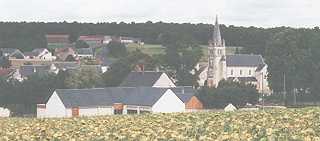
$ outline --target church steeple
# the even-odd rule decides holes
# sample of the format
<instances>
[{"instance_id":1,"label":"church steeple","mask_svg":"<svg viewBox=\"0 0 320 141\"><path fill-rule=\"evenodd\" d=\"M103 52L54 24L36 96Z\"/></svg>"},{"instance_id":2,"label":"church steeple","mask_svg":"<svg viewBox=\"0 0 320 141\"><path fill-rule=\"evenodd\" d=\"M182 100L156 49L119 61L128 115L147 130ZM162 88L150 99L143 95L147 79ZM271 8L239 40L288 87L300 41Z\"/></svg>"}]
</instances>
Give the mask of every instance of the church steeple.
<instances>
[{"instance_id":1,"label":"church steeple","mask_svg":"<svg viewBox=\"0 0 320 141\"><path fill-rule=\"evenodd\" d=\"M212 42L213 40L213 44L215 47L219 47L223 46L223 44L221 36L220 29L218 21L218 16L216 16L215 26L214 27L213 38Z\"/></svg>"}]
</instances>

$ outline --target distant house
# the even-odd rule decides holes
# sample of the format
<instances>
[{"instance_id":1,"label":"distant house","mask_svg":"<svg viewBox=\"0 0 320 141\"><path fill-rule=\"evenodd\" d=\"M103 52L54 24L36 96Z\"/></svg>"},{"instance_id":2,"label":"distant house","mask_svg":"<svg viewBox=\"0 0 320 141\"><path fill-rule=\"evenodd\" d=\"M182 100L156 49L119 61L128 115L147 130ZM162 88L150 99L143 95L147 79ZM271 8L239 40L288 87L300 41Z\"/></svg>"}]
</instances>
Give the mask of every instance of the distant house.
<instances>
[{"instance_id":1,"label":"distant house","mask_svg":"<svg viewBox=\"0 0 320 141\"><path fill-rule=\"evenodd\" d=\"M46 36L47 44L47 48L53 49L56 48L63 48L68 46L69 44L69 35L63 34L47 34Z\"/></svg>"},{"instance_id":2,"label":"distant house","mask_svg":"<svg viewBox=\"0 0 320 141\"><path fill-rule=\"evenodd\" d=\"M10 115L10 110L2 107L0 107L0 117L9 117Z\"/></svg>"},{"instance_id":3,"label":"distant house","mask_svg":"<svg viewBox=\"0 0 320 141\"><path fill-rule=\"evenodd\" d=\"M49 65L25 65L20 67L19 72L22 78L22 79L26 79L30 76L37 73L38 74L42 74L53 73L57 74L59 71L55 65L53 64Z\"/></svg>"},{"instance_id":4,"label":"distant house","mask_svg":"<svg viewBox=\"0 0 320 141\"><path fill-rule=\"evenodd\" d=\"M81 48L76 50L77 54L77 58L78 57L81 59L94 59L94 50L91 48Z\"/></svg>"},{"instance_id":5,"label":"distant house","mask_svg":"<svg viewBox=\"0 0 320 141\"><path fill-rule=\"evenodd\" d=\"M0 48L0 58L1 56L1 55L7 57L14 59L24 59L25 57L23 53L18 49L10 48Z\"/></svg>"},{"instance_id":6,"label":"distant house","mask_svg":"<svg viewBox=\"0 0 320 141\"><path fill-rule=\"evenodd\" d=\"M112 36L104 36L103 44L109 44L112 40Z\"/></svg>"},{"instance_id":7,"label":"distant house","mask_svg":"<svg viewBox=\"0 0 320 141\"><path fill-rule=\"evenodd\" d=\"M52 54L48 49L44 48L37 48L39 49L35 49L31 52L25 52L24 54L26 59L34 59L45 60L52 61L56 59L56 57L52 55Z\"/></svg>"},{"instance_id":8,"label":"distant house","mask_svg":"<svg viewBox=\"0 0 320 141\"><path fill-rule=\"evenodd\" d=\"M62 61L66 61L67 60L68 62L67 58L70 57L74 58L76 61L76 53L75 49L74 49L70 47L65 47L67 48L56 48L55 51L55 56L58 58L56 59Z\"/></svg>"},{"instance_id":9,"label":"distant house","mask_svg":"<svg viewBox=\"0 0 320 141\"><path fill-rule=\"evenodd\" d=\"M85 42L91 47L95 48L96 47L102 47L100 46L104 44L105 36L101 35L88 35L86 36L81 36L77 39L80 40L81 40Z\"/></svg>"},{"instance_id":10,"label":"distant house","mask_svg":"<svg viewBox=\"0 0 320 141\"><path fill-rule=\"evenodd\" d=\"M120 39L121 43L128 44L135 43L139 44L143 44L143 41L142 43L141 39L131 37L127 37L121 36Z\"/></svg>"},{"instance_id":11,"label":"distant house","mask_svg":"<svg viewBox=\"0 0 320 141\"><path fill-rule=\"evenodd\" d=\"M56 90L52 95L47 101L46 103L37 105L37 117L41 118L46 117L64 117L87 116L107 115L122 114L139 114L147 112L148 113L161 113L184 112L186 111L186 102L192 100L192 94L185 96L184 97L183 93L176 94L175 91L179 91L167 88L163 88L141 87L137 88L123 87L109 87L111 88L91 89L76 89Z\"/></svg>"},{"instance_id":12,"label":"distant house","mask_svg":"<svg viewBox=\"0 0 320 141\"><path fill-rule=\"evenodd\" d=\"M151 72L145 71L147 72L131 72L127 77L121 84L120 86L125 87L154 87L165 88L176 87L172 80L169 77L166 73L162 72Z\"/></svg>"}]
</instances>

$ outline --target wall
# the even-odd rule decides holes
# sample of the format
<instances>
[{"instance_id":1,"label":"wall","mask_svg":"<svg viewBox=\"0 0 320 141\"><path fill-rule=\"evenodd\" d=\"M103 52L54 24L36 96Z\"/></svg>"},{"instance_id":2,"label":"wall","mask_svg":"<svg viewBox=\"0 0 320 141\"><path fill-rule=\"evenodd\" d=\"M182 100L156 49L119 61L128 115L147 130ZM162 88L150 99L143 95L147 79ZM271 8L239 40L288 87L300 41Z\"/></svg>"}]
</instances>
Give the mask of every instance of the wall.
<instances>
[{"instance_id":1,"label":"wall","mask_svg":"<svg viewBox=\"0 0 320 141\"><path fill-rule=\"evenodd\" d=\"M160 76L159 80L157 80L153 86L153 87L162 88L176 87L175 85L169 77L164 73Z\"/></svg>"},{"instance_id":2,"label":"wall","mask_svg":"<svg viewBox=\"0 0 320 141\"><path fill-rule=\"evenodd\" d=\"M42 116L37 114L37 117L71 117L71 114L68 114L65 107L62 102L58 95L57 95L55 91L48 101L46 105L46 108L44 116Z\"/></svg>"},{"instance_id":3,"label":"wall","mask_svg":"<svg viewBox=\"0 0 320 141\"><path fill-rule=\"evenodd\" d=\"M157 113L163 113L180 112L184 112L185 110L185 105L169 88L162 96L152 107L152 112Z\"/></svg>"},{"instance_id":4,"label":"wall","mask_svg":"<svg viewBox=\"0 0 320 141\"><path fill-rule=\"evenodd\" d=\"M186 104L186 109L203 109L203 105L201 101L195 96L193 96Z\"/></svg>"},{"instance_id":5,"label":"wall","mask_svg":"<svg viewBox=\"0 0 320 141\"><path fill-rule=\"evenodd\" d=\"M112 115L113 113L113 108L111 107L103 107L87 108L82 108L80 107L79 111L79 115L82 116L93 116L108 115Z\"/></svg>"},{"instance_id":6,"label":"wall","mask_svg":"<svg viewBox=\"0 0 320 141\"><path fill-rule=\"evenodd\" d=\"M230 77L255 77L255 72L257 68L258 67L227 67L227 75L228 79ZM233 71L233 76L231 73L232 69ZM240 70L242 70L242 74L240 74ZM249 73L250 69L251 71L251 76Z\"/></svg>"}]
</instances>

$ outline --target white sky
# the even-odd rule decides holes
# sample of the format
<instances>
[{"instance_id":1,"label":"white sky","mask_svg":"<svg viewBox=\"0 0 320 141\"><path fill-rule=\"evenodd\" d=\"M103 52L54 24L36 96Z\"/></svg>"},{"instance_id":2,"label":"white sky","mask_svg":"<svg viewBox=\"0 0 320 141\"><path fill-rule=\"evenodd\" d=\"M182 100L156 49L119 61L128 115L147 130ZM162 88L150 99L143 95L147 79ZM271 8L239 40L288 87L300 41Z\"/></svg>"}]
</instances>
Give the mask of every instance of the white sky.
<instances>
[{"instance_id":1,"label":"white sky","mask_svg":"<svg viewBox=\"0 0 320 141\"><path fill-rule=\"evenodd\" d=\"M71 22L75 21L82 22L118 22L122 21L127 22L142 22L151 21L156 22L158 21L184 23L213 23L215 15L219 15L220 22L227 25L246 26L271 27L278 26L309 27L320 26L320 0L24 0L0 0L0 21L34 21L55 22L66 21Z\"/></svg>"}]
</instances>

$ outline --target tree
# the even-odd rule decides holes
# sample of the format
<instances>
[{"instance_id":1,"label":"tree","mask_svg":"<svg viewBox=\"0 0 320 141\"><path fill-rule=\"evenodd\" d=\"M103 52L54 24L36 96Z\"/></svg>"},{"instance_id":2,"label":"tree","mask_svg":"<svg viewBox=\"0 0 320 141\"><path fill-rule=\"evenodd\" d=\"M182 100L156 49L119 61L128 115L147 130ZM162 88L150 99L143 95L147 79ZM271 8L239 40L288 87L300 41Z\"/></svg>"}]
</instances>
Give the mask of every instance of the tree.
<instances>
[{"instance_id":1,"label":"tree","mask_svg":"<svg viewBox=\"0 0 320 141\"><path fill-rule=\"evenodd\" d=\"M242 107L246 105L247 103L254 104L258 103L259 94L256 89L253 85L248 85L241 83L229 81L221 81L219 84L218 88L211 88L205 87L199 90L199 99L203 102L205 107L208 108L223 108L229 104L230 103L231 103L237 107Z\"/></svg>"},{"instance_id":2,"label":"tree","mask_svg":"<svg viewBox=\"0 0 320 141\"><path fill-rule=\"evenodd\" d=\"M162 35L162 45L166 47L165 52L166 54L162 57L164 64L162 65L167 66L167 70L172 70L174 75L178 81L177 80L177 85L186 86L193 86L198 87L198 82L197 84L199 74L196 69L195 71L195 66L199 61L202 55L202 51L201 49L197 44L192 37L188 36L180 36L175 34L167 33L169 34ZM192 71L196 73L191 73Z\"/></svg>"},{"instance_id":3,"label":"tree","mask_svg":"<svg viewBox=\"0 0 320 141\"><path fill-rule=\"evenodd\" d=\"M123 58L112 64L110 70L109 70L102 75L104 86L109 87L114 87L119 86L122 82L135 67L137 65L142 62L144 63L146 69L147 68L154 68L153 59L151 59L151 57L147 55L142 53L140 50L136 50L136 51L129 53L129 55L127 57Z\"/></svg>"},{"instance_id":4,"label":"tree","mask_svg":"<svg viewBox=\"0 0 320 141\"><path fill-rule=\"evenodd\" d=\"M79 41L76 41L75 47L78 48L89 48L90 47L86 42L82 40L77 40Z\"/></svg>"},{"instance_id":5,"label":"tree","mask_svg":"<svg viewBox=\"0 0 320 141\"><path fill-rule=\"evenodd\" d=\"M117 58L126 56L127 54L127 49L125 45L119 42L115 41L111 41L107 46L108 47L110 52L109 52L112 56Z\"/></svg>"},{"instance_id":6,"label":"tree","mask_svg":"<svg viewBox=\"0 0 320 141\"><path fill-rule=\"evenodd\" d=\"M80 70L76 70L73 72L67 73L69 74L65 80L65 82L64 82L66 87L72 89L89 88L93 88L97 87L100 83L101 82L100 77L100 76L97 70L93 68L81 68Z\"/></svg>"}]
</instances>

